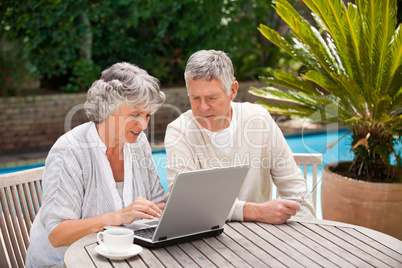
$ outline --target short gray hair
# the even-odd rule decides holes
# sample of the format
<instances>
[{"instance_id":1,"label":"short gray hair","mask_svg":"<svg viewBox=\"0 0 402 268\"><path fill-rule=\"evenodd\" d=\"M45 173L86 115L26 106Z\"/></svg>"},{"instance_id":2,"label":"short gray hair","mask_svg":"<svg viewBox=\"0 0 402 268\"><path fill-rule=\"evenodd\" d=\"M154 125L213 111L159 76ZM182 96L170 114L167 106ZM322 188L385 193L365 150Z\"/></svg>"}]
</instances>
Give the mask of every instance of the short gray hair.
<instances>
[{"instance_id":1,"label":"short gray hair","mask_svg":"<svg viewBox=\"0 0 402 268\"><path fill-rule=\"evenodd\" d=\"M210 50L200 50L191 55L187 62L184 76L186 83L188 89L188 79L195 80L202 78L207 81L211 81L214 79L220 81L224 90L227 95L230 95L232 85L236 80L234 73L233 65L231 60L226 53L222 51Z\"/></svg>"},{"instance_id":2,"label":"short gray hair","mask_svg":"<svg viewBox=\"0 0 402 268\"><path fill-rule=\"evenodd\" d=\"M150 75L144 70L133 64L125 62L121 62L113 65L103 71L99 80L96 80L88 90L87 99L84 106L86 114L90 120L96 123L101 123L109 116L118 110L121 105L125 102L130 105L136 106L140 109L153 113L165 102L165 94L160 89L158 79Z\"/></svg>"}]
</instances>

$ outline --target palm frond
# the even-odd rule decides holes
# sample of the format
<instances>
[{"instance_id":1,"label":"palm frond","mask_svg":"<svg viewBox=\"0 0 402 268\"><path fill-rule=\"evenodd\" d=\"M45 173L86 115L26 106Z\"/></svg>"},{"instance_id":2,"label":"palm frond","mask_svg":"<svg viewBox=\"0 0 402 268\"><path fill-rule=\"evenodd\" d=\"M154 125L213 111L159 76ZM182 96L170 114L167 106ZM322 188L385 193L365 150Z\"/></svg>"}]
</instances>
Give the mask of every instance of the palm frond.
<instances>
[{"instance_id":1,"label":"palm frond","mask_svg":"<svg viewBox=\"0 0 402 268\"><path fill-rule=\"evenodd\" d=\"M366 102L373 103L377 97L372 90L373 79L372 70L372 54L368 47L371 41L370 36L366 36L366 27L365 23L371 23L369 22L365 22L364 16L361 15L361 11L354 5L348 3L348 16L354 18L354 20L357 20L357 28L355 29L356 35L358 39L358 45L359 61L355 63L358 66L353 66L354 68L358 68L359 74L356 76L354 72L353 74L357 77L356 82L360 82L359 84L364 98ZM373 7L367 7L367 10L369 10Z\"/></svg>"},{"instance_id":2,"label":"palm frond","mask_svg":"<svg viewBox=\"0 0 402 268\"><path fill-rule=\"evenodd\" d=\"M346 15L343 22L345 29L346 35L346 39L347 43L345 49L348 50L349 63L348 68L348 75L353 76L351 77L363 90L364 86L364 80L362 68L362 63L359 50L361 41L362 31L362 23L358 12L356 6L349 3Z\"/></svg>"},{"instance_id":3,"label":"palm frond","mask_svg":"<svg viewBox=\"0 0 402 268\"><path fill-rule=\"evenodd\" d=\"M304 103L299 101L299 99L295 98L293 95L286 91L281 90L273 87L258 88L258 89L251 86L249 92L254 95L257 96L262 97L269 100L275 100L284 101L297 104L304 105Z\"/></svg>"},{"instance_id":4,"label":"palm frond","mask_svg":"<svg viewBox=\"0 0 402 268\"><path fill-rule=\"evenodd\" d=\"M351 55L349 55L347 50L337 48L343 48L347 46L345 29L342 24L344 16L345 18L346 9L342 1L318 0L305 0L304 3L314 12L313 16L318 24L328 33L329 37L334 42L335 46L332 46L336 49L331 52L337 58L341 68L343 69L344 67L349 65L348 63ZM327 41L328 45L331 43Z\"/></svg>"},{"instance_id":5,"label":"palm frond","mask_svg":"<svg viewBox=\"0 0 402 268\"><path fill-rule=\"evenodd\" d=\"M377 94L380 96L384 95L388 95L390 91L394 91L399 89L397 84L396 86L394 80L393 82L394 79L401 80L397 78L401 76L400 72L398 75L398 73L392 74L392 66L394 59L388 56L387 56L385 60L385 63L381 71L382 72L381 74L382 80L380 80L379 91L378 89ZM397 89L392 87L397 86ZM401 84L399 84L400 88Z\"/></svg>"},{"instance_id":6,"label":"palm frond","mask_svg":"<svg viewBox=\"0 0 402 268\"><path fill-rule=\"evenodd\" d=\"M394 57L394 63L392 66L392 73L394 73L398 67L402 64L402 32L401 23L397 28L393 37L390 43L390 52L391 50L390 56L391 54L393 59Z\"/></svg>"},{"instance_id":7,"label":"palm frond","mask_svg":"<svg viewBox=\"0 0 402 268\"><path fill-rule=\"evenodd\" d=\"M389 124L395 124L395 127L396 125L398 129L402 129L402 114L401 114L397 116L392 118L388 123Z\"/></svg>"},{"instance_id":8,"label":"palm frond","mask_svg":"<svg viewBox=\"0 0 402 268\"><path fill-rule=\"evenodd\" d=\"M351 87L350 83L342 80L346 77L343 75L337 76L336 74L332 74L338 78L334 79L329 79L325 76L317 72L313 71L310 71L303 75L307 79L315 83L323 88L334 96L338 101L336 101L342 105L345 104L344 110L351 114L360 114L362 111L361 105L357 96L355 99L354 90L356 87Z\"/></svg>"},{"instance_id":9,"label":"palm frond","mask_svg":"<svg viewBox=\"0 0 402 268\"><path fill-rule=\"evenodd\" d=\"M285 91L272 87L258 88L250 87L249 93L266 99L270 101L278 102L279 101L294 105L294 108L307 107L312 110L316 111L320 118L314 118L314 120L319 121L327 121L323 118L332 118L331 122L335 122L341 118L346 118L350 116L343 106L338 106L336 101L332 95L320 95L322 96L307 94L302 92L298 92L291 90Z\"/></svg>"},{"instance_id":10,"label":"palm frond","mask_svg":"<svg viewBox=\"0 0 402 268\"><path fill-rule=\"evenodd\" d=\"M364 126L368 124L368 121L363 118L358 116L354 116L354 117L345 118L342 122L344 126L349 127L352 129L362 127L360 126Z\"/></svg>"},{"instance_id":11,"label":"palm frond","mask_svg":"<svg viewBox=\"0 0 402 268\"><path fill-rule=\"evenodd\" d=\"M387 122L383 124L389 129L389 130L392 134L401 136L402 134L402 115L400 115L393 118L392 118Z\"/></svg>"},{"instance_id":12,"label":"palm frond","mask_svg":"<svg viewBox=\"0 0 402 268\"><path fill-rule=\"evenodd\" d=\"M299 98L298 101L300 101L300 97L306 99L304 105L312 105L318 109L321 108L320 105L329 105L334 102L334 98L330 95L326 95L315 86L314 84L307 80L303 79L303 77L298 76L279 70L275 70L273 76L269 77L260 77L260 79L268 84L280 85L292 90L288 92L292 97L290 98ZM253 90L251 93L257 96L261 93L257 90ZM260 96L266 98L263 93Z\"/></svg>"},{"instance_id":13,"label":"palm frond","mask_svg":"<svg viewBox=\"0 0 402 268\"><path fill-rule=\"evenodd\" d=\"M398 75L394 75L392 84L395 84L395 88L398 87L399 87L399 91L395 90L398 93L392 94L387 94L387 96L391 96L393 98L392 101L391 105L388 112L393 115L398 115L398 110L401 109L402 105L402 65L398 68L399 72Z\"/></svg>"},{"instance_id":14,"label":"palm frond","mask_svg":"<svg viewBox=\"0 0 402 268\"><path fill-rule=\"evenodd\" d=\"M345 61L347 65L348 64L348 60L345 59L349 59L346 54L348 54L342 50L340 51L339 51L333 40L331 36L327 36L326 40L329 48L337 63L339 67L337 71L338 71L338 74L347 72L346 71L345 66Z\"/></svg>"},{"instance_id":15,"label":"palm frond","mask_svg":"<svg viewBox=\"0 0 402 268\"><path fill-rule=\"evenodd\" d=\"M359 1L355 1L359 11L363 15L361 16L362 22L367 27L364 27L364 35L366 40L367 46L367 50L369 51L373 51L375 36L376 22L377 12L379 9L379 1L377 0L371 0L363 1L357 0ZM371 63L373 59L372 58L372 53L368 53L369 61Z\"/></svg>"},{"instance_id":16,"label":"palm frond","mask_svg":"<svg viewBox=\"0 0 402 268\"><path fill-rule=\"evenodd\" d=\"M271 113L276 114L280 114L294 116L308 117L312 114L316 111L307 107L300 107L294 108L296 107L292 104L287 103L283 102L279 103L269 103L261 101L258 101L255 103L260 105L266 109Z\"/></svg>"},{"instance_id":17,"label":"palm frond","mask_svg":"<svg viewBox=\"0 0 402 268\"><path fill-rule=\"evenodd\" d=\"M344 30L341 23L343 14L342 9L343 2L341 1L335 2L337 1L319 0L305 0L304 2L320 19L325 27L325 30L333 37L341 37L334 40L337 45L343 45L346 39L345 35Z\"/></svg>"},{"instance_id":18,"label":"palm frond","mask_svg":"<svg viewBox=\"0 0 402 268\"><path fill-rule=\"evenodd\" d=\"M306 80L299 76L294 75L290 73L287 73L281 70L275 70L272 77L261 77L260 79L265 82L283 86L302 92L314 95L323 95L323 93L319 90L310 82Z\"/></svg>"},{"instance_id":19,"label":"palm frond","mask_svg":"<svg viewBox=\"0 0 402 268\"><path fill-rule=\"evenodd\" d=\"M267 39L277 46L282 49L288 54L297 60L301 62L311 69L315 69L315 65L311 64L307 57L304 56L288 42L281 36L277 32L266 26L262 24L261 23L258 29Z\"/></svg>"},{"instance_id":20,"label":"palm frond","mask_svg":"<svg viewBox=\"0 0 402 268\"><path fill-rule=\"evenodd\" d=\"M392 77L389 87L388 86L389 91L388 95L391 96L395 95L391 93L402 91L402 65L400 65Z\"/></svg>"},{"instance_id":21,"label":"palm frond","mask_svg":"<svg viewBox=\"0 0 402 268\"><path fill-rule=\"evenodd\" d=\"M378 121L385 122L389 121L391 119L388 113L390 107L392 103L392 99L387 95L385 95L378 99L377 103L374 106L373 114L372 117L374 121Z\"/></svg>"},{"instance_id":22,"label":"palm frond","mask_svg":"<svg viewBox=\"0 0 402 268\"><path fill-rule=\"evenodd\" d=\"M389 46L389 52L387 56L386 63L386 69L388 72L382 74L383 80L383 85L381 85L381 94L388 94L393 97L400 88L401 88L402 84L402 67L401 69L402 63L402 29L400 24L395 32L394 36L393 36Z\"/></svg>"},{"instance_id":23,"label":"palm frond","mask_svg":"<svg viewBox=\"0 0 402 268\"><path fill-rule=\"evenodd\" d=\"M306 106L312 108L310 109L318 110L323 108L323 105L319 103L312 99L311 100L311 95L293 91L292 90L286 91L272 87L267 87L258 89L253 87L251 87L249 91L252 94L270 100L274 100L285 101L291 103L297 104L301 106Z\"/></svg>"},{"instance_id":24,"label":"palm frond","mask_svg":"<svg viewBox=\"0 0 402 268\"><path fill-rule=\"evenodd\" d=\"M367 120L369 119L371 114L370 109L371 103L366 102L366 97L361 87L350 77L345 74L341 74L336 80L341 84L344 91L349 96L348 101L344 102L343 101L343 105L352 105L356 115L357 115Z\"/></svg>"},{"instance_id":25,"label":"palm frond","mask_svg":"<svg viewBox=\"0 0 402 268\"><path fill-rule=\"evenodd\" d=\"M375 30L375 37L373 53L373 74L375 75L373 87L380 88L383 83L382 80L384 79L383 74L383 69L386 61L386 57L388 50L387 48L391 40L393 35L396 28L396 0L389 0L387 1L380 1L379 7L379 11L376 12L377 16L377 24Z\"/></svg>"},{"instance_id":26,"label":"palm frond","mask_svg":"<svg viewBox=\"0 0 402 268\"><path fill-rule=\"evenodd\" d=\"M336 65L333 58L330 54L330 51L325 42L318 31L296 12L296 11L287 1L283 0L278 0L275 7L278 13L281 17L290 27L297 36L308 48L311 53L317 60L320 64L319 69L326 73L334 72L336 69Z\"/></svg>"}]
</instances>

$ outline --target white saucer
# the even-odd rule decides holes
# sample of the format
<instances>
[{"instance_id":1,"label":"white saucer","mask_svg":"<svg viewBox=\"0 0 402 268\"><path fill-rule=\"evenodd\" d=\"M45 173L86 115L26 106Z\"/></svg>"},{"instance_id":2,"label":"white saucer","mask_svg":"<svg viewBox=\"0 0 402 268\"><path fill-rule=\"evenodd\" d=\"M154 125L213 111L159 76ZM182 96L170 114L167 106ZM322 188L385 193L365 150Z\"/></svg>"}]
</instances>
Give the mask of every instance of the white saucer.
<instances>
[{"instance_id":1,"label":"white saucer","mask_svg":"<svg viewBox=\"0 0 402 268\"><path fill-rule=\"evenodd\" d=\"M122 254L113 254L108 252L106 248L102 245L99 245L95 247L95 251L99 254L110 259L115 260L121 260L129 258L138 254L141 252L142 252L143 248L141 246L134 244L130 247L128 253Z\"/></svg>"}]
</instances>

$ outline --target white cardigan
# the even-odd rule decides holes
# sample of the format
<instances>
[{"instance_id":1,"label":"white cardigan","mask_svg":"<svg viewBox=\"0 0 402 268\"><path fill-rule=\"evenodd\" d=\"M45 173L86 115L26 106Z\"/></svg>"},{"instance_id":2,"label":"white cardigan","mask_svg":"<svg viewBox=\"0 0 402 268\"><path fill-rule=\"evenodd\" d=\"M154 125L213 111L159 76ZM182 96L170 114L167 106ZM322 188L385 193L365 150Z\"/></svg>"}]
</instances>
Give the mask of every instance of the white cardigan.
<instances>
[{"instance_id":1,"label":"white cardigan","mask_svg":"<svg viewBox=\"0 0 402 268\"><path fill-rule=\"evenodd\" d=\"M204 128L198 123L190 110L184 113L174 121L168 125L165 140L165 144L167 155L167 179L170 189L177 173L181 171L246 164L250 164L250 169L230 214L228 220L243 221L243 206L246 201L258 203L262 203L272 199L270 181L272 179L278 190L280 197L284 199L300 199L306 190L307 186L300 169L295 163L292 152L279 128L270 115L267 110L258 105L249 103L238 103L232 102L232 108L236 110L237 128L230 153L226 154L213 146ZM304 198L307 202L295 216L309 218L315 217L315 211L311 199L311 195L307 194Z\"/></svg>"},{"instance_id":2,"label":"white cardigan","mask_svg":"<svg viewBox=\"0 0 402 268\"><path fill-rule=\"evenodd\" d=\"M27 267L40 267L52 265L63 267L64 263L63 258L67 247L54 248L48 240L48 236L60 222L69 219L84 219L118 210L122 208L122 201L118 193L109 163L105 154L106 148L96 131L94 123L89 122L75 128L59 138L50 151L45 164L45 170L42 181L44 201L30 231L31 240L27 255ZM124 180L123 201L126 206L132 202L139 196L156 203L165 201L165 194L161 184L153 161L151 149L145 134L141 133L136 143L126 143L124 149L124 165L125 176Z\"/></svg>"}]
</instances>

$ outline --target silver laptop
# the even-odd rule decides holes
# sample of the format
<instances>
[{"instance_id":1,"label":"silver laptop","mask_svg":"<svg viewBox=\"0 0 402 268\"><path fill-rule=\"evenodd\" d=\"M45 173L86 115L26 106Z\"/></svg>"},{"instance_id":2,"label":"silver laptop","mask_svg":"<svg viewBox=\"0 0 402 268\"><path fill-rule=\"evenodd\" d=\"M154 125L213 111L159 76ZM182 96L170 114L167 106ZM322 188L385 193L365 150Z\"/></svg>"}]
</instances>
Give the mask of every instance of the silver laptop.
<instances>
[{"instance_id":1,"label":"silver laptop","mask_svg":"<svg viewBox=\"0 0 402 268\"><path fill-rule=\"evenodd\" d=\"M223 232L223 227L248 172L249 165L242 166L208 169L178 173L176 177L167 202L160 219L150 220L139 220L125 227L135 230L134 243L148 247L162 247L170 245L218 235Z\"/></svg>"}]
</instances>

